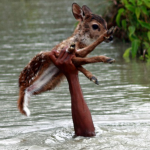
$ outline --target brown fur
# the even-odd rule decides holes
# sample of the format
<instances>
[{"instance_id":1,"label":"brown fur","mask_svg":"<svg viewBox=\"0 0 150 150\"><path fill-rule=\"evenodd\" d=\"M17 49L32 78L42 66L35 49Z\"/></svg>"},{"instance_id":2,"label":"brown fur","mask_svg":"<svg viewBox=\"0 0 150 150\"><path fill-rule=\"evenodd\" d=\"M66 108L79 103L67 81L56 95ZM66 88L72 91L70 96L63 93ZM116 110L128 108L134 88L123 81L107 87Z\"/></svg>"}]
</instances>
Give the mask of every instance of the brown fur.
<instances>
[{"instance_id":1,"label":"brown fur","mask_svg":"<svg viewBox=\"0 0 150 150\"><path fill-rule=\"evenodd\" d=\"M62 42L54 47L53 50L61 51L64 48L69 47L74 41L77 50L80 49L82 50L76 51L76 57L74 57L72 61L75 64L79 71L80 71L91 80L93 76L92 74L81 66L82 65L89 63L102 62L110 62L110 58L103 56L98 56L90 58L80 58L86 56L99 44L105 40L105 37L109 37L112 33L111 32L108 34L106 22L100 16L92 14L91 10L86 6L84 5L81 10L80 6L74 3L72 6L73 14L75 18L79 21L79 23L74 32L72 36ZM20 89L18 103L18 107L21 113L26 115L26 114L23 109L24 98L25 90L29 87L36 81L38 80L43 73L52 63L49 57L49 52L41 52L34 57L24 69L21 73L19 79L19 87ZM54 75L50 81L49 81L42 87L37 91L32 94L39 94L42 92L53 89L60 84L60 83L64 77L64 75L60 72L58 72L58 73ZM98 25L99 30L93 30L92 25L94 24ZM95 42L92 44L90 43Z\"/></svg>"}]
</instances>

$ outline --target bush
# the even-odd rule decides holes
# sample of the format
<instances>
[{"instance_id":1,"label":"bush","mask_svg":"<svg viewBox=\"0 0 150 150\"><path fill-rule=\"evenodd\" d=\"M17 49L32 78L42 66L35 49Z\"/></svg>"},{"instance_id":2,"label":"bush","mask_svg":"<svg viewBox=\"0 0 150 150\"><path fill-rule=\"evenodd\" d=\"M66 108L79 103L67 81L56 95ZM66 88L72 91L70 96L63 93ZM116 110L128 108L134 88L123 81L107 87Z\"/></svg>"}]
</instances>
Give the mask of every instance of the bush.
<instances>
[{"instance_id":1,"label":"bush","mask_svg":"<svg viewBox=\"0 0 150 150\"><path fill-rule=\"evenodd\" d=\"M133 58L140 57L138 58L144 59L146 58L150 60L150 0L114 0L116 4L114 4L121 7L117 7L118 9L114 19L115 19L117 26L120 27L121 30L124 30L125 34L129 37L128 38L131 42L131 47L126 50L123 56L125 58L129 58L130 56Z\"/></svg>"}]
</instances>

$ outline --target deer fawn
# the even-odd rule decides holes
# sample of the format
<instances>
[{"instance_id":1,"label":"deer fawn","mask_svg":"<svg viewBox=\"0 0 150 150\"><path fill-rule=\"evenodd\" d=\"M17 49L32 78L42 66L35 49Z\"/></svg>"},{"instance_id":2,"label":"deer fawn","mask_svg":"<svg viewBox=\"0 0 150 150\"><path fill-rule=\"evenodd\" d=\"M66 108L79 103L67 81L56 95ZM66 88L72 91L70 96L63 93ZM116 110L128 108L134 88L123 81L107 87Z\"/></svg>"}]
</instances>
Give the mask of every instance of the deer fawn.
<instances>
[{"instance_id":1,"label":"deer fawn","mask_svg":"<svg viewBox=\"0 0 150 150\"><path fill-rule=\"evenodd\" d=\"M84 75L95 83L98 84L96 77L94 77L91 73L81 66L82 65L90 63L103 62L110 63L115 62L113 61L115 60L105 56L97 56L89 58L83 58L85 57L92 51L93 51L96 46L102 42L112 40L112 35L115 31L117 27L113 27L109 30L107 30L107 24L103 18L98 15L92 14L91 10L86 6L85 5L81 8L78 4L74 3L72 5L72 12L76 20L80 21L79 22L76 28L71 37L63 41L54 47L52 50L56 50L60 52L61 50L65 48L76 49L75 55L77 56L72 59L72 60L75 65ZM30 115L30 112L27 106L28 106L28 102L31 95L39 94L40 93L45 91L54 89L62 80L64 76L59 70L51 61L49 57L49 52L41 52L34 57L24 69L21 73L19 79L19 92L18 107L21 113L28 116ZM71 44L74 43L74 45Z\"/></svg>"}]
</instances>

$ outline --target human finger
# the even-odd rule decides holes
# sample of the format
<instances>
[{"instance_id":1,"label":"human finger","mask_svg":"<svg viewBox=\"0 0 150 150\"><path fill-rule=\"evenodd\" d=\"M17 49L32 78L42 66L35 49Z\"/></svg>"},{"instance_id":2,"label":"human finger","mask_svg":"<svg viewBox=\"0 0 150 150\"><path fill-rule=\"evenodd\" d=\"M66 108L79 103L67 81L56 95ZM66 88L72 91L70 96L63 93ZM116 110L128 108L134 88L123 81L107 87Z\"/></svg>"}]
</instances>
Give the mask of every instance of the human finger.
<instances>
[{"instance_id":1,"label":"human finger","mask_svg":"<svg viewBox=\"0 0 150 150\"><path fill-rule=\"evenodd\" d=\"M66 50L64 49L62 49L58 58L61 59L65 53Z\"/></svg>"},{"instance_id":2,"label":"human finger","mask_svg":"<svg viewBox=\"0 0 150 150\"><path fill-rule=\"evenodd\" d=\"M55 51L51 51L49 55L50 58L55 65L56 61Z\"/></svg>"},{"instance_id":3,"label":"human finger","mask_svg":"<svg viewBox=\"0 0 150 150\"><path fill-rule=\"evenodd\" d=\"M70 62L68 63L72 63L72 61L71 61L74 56L73 54L70 54L66 57L65 61Z\"/></svg>"},{"instance_id":4,"label":"human finger","mask_svg":"<svg viewBox=\"0 0 150 150\"><path fill-rule=\"evenodd\" d=\"M60 53L59 51L54 51L54 54L56 58L58 58Z\"/></svg>"},{"instance_id":5,"label":"human finger","mask_svg":"<svg viewBox=\"0 0 150 150\"><path fill-rule=\"evenodd\" d=\"M65 61L63 60L67 60L66 59L70 54L67 52L66 51L61 59L61 60Z\"/></svg>"}]
</instances>

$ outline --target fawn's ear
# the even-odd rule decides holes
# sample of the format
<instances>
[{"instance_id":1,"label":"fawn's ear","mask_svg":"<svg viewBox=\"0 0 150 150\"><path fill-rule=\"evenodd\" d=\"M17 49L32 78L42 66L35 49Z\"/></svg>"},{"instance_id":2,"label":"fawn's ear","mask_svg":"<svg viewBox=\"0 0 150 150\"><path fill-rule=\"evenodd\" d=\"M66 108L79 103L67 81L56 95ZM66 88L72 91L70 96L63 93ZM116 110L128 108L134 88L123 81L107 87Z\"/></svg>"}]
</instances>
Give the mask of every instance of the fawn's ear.
<instances>
[{"instance_id":1,"label":"fawn's ear","mask_svg":"<svg viewBox=\"0 0 150 150\"><path fill-rule=\"evenodd\" d=\"M91 16L92 12L89 7L88 7L85 5L82 6L83 13L85 16L86 17Z\"/></svg>"},{"instance_id":2,"label":"fawn's ear","mask_svg":"<svg viewBox=\"0 0 150 150\"><path fill-rule=\"evenodd\" d=\"M83 12L81 8L77 3L73 3L72 6L72 12L76 20L81 21L83 21Z\"/></svg>"}]
</instances>

